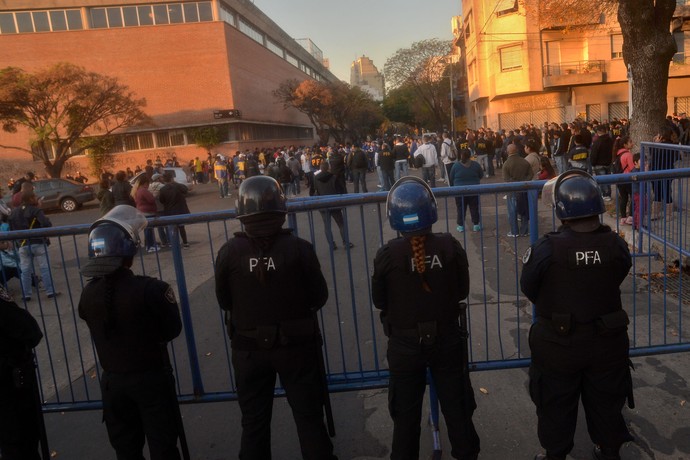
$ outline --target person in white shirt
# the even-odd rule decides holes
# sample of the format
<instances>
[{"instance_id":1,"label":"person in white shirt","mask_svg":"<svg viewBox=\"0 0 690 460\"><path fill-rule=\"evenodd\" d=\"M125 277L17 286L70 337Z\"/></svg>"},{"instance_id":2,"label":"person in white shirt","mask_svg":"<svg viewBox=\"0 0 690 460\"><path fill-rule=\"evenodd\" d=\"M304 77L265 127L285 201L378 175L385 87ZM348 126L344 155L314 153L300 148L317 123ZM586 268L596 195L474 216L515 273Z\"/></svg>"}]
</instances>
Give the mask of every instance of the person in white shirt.
<instances>
[{"instance_id":1,"label":"person in white shirt","mask_svg":"<svg viewBox=\"0 0 690 460\"><path fill-rule=\"evenodd\" d=\"M457 159L457 151L453 141L449 138L449 134L445 131L442 136L443 136L443 140L441 146L441 160L443 165L445 169L445 176L449 182L451 168Z\"/></svg>"},{"instance_id":2,"label":"person in white shirt","mask_svg":"<svg viewBox=\"0 0 690 460\"><path fill-rule=\"evenodd\" d=\"M431 136L428 134L423 134L423 140L424 144L418 148L415 154L415 159L421 155L424 159L424 162L422 168L422 177L424 181L428 183L430 187L435 187L435 177L436 165L438 164L438 160L436 148L431 142Z\"/></svg>"}]
</instances>

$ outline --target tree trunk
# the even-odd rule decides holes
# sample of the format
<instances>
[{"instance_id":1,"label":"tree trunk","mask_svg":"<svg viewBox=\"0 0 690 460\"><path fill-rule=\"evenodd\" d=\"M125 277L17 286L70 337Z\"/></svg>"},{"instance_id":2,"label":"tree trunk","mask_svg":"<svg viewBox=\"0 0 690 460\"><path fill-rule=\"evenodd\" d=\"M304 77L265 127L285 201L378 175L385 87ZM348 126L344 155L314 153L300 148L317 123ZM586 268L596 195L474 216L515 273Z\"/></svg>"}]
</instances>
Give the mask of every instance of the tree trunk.
<instances>
[{"instance_id":1,"label":"tree trunk","mask_svg":"<svg viewBox=\"0 0 690 460\"><path fill-rule=\"evenodd\" d=\"M64 157L59 157L52 163L48 160L43 161L45 168L46 172L50 178L61 178L61 172L63 168L64 164L68 159Z\"/></svg>"},{"instance_id":2,"label":"tree trunk","mask_svg":"<svg viewBox=\"0 0 690 460\"><path fill-rule=\"evenodd\" d=\"M675 0L619 0L618 17L623 36L623 56L626 67L630 65L633 80L632 97L632 106L631 137L638 146L642 142L650 142L664 124L667 113L667 90L670 60L676 51L675 42L670 32L670 25L676 5Z\"/></svg>"}]
</instances>

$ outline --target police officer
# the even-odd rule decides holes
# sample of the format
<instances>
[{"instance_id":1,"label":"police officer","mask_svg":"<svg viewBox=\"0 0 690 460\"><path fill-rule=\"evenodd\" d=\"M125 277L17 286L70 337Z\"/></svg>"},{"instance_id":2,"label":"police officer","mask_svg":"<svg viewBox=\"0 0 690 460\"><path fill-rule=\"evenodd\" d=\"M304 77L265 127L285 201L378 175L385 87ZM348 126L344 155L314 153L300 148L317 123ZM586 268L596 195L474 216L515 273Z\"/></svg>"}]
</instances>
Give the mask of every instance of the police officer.
<instances>
[{"instance_id":1,"label":"police officer","mask_svg":"<svg viewBox=\"0 0 690 460\"><path fill-rule=\"evenodd\" d=\"M181 430L181 421L174 391L174 380L166 344L181 333L181 322L176 298L170 285L157 279L133 274L131 267L140 245L138 233L146 224L146 218L133 207L122 205L116 207L92 225L89 234L89 260L81 270L82 275L90 279L84 288L78 305L79 315L89 327L103 371L101 382L103 405L103 416L111 443L119 460L141 460L145 439L148 443L151 460L172 460L181 459L176 443Z\"/></svg>"},{"instance_id":2,"label":"police officer","mask_svg":"<svg viewBox=\"0 0 690 460\"><path fill-rule=\"evenodd\" d=\"M41 425L39 401L37 390L33 356L31 350L38 345L43 335L35 319L25 310L18 307L4 287L0 284L0 450L3 460L40 460L38 449Z\"/></svg>"},{"instance_id":3,"label":"police officer","mask_svg":"<svg viewBox=\"0 0 690 460\"><path fill-rule=\"evenodd\" d=\"M309 460L337 459L324 424L322 407L324 402L323 370L319 367L320 349L320 336L314 313L326 303L328 291L318 260L311 244L291 234L291 230L282 228L286 215L286 200L280 185L270 176L257 176L244 180L239 189L237 215L246 231L237 233L220 249L216 261L216 294L220 306L226 313L226 322L232 346L232 358L242 419L242 433L239 457L244 460L266 460L271 458L270 426L276 373L279 377L295 420L303 458Z\"/></svg>"},{"instance_id":4,"label":"police officer","mask_svg":"<svg viewBox=\"0 0 690 460\"><path fill-rule=\"evenodd\" d=\"M389 394L389 409L394 425L391 460L418 459L422 405L426 382L426 368L430 368L437 390L452 447L451 454L456 459L476 459L480 450L480 441L472 421L472 416L476 405L467 367L466 344L458 320L462 306L461 302L469 294L469 272L466 252L457 240L447 233L431 233L432 224L437 221L437 207L435 198L428 184L415 176L405 176L394 184L387 197L387 211L391 227L402 233L403 237L392 240L378 251L374 261L374 273L372 279L372 295L375 306L381 310L381 319L388 342L387 357L390 371Z\"/></svg>"},{"instance_id":5,"label":"police officer","mask_svg":"<svg viewBox=\"0 0 690 460\"><path fill-rule=\"evenodd\" d=\"M595 444L594 459L619 460L619 448L624 442L632 440L621 412L626 399L632 408L632 386L628 355L629 342L627 332L628 316L622 308L619 287L631 269L631 258L626 242L608 227L600 223L599 215L605 212L601 190L589 174L580 170L570 170L547 182L542 196L551 201L562 224L558 230L542 237L524 254L521 281L521 290L536 305L536 321L531 328L529 340L532 357L529 390L537 411L539 439L547 454L537 454L536 459L563 460L572 449L580 397L584 408L590 437Z\"/></svg>"}]
</instances>

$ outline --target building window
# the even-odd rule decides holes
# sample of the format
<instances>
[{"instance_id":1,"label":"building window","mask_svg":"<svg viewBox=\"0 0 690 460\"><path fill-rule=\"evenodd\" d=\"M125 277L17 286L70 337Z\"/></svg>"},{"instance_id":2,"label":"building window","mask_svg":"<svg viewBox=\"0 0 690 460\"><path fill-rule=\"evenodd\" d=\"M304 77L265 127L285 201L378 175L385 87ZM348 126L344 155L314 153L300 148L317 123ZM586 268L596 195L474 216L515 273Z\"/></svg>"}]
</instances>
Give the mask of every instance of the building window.
<instances>
[{"instance_id":1,"label":"building window","mask_svg":"<svg viewBox=\"0 0 690 460\"><path fill-rule=\"evenodd\" d=\"M6 12L0 13L0 34L8 34L58 31L73 30L79 30L83 28L81 18L81 14L79 10L71 10L57 9L55 10L28 11L16 12Z\"/></svg>"},{"instance_id":2,"label":"building window","mask_svg":"<svg viewBox=\"0 0 690 460\"><path fill-rule=\"evenodd\" d=\"M274 53L282 58L284 55L283 49L278 44L267 38L266 40L266 44L269 50L270 50Z\"/></svg>"},{"instance_id":3,"label":"building window","mask_svg":"<svg viewBox=\"0 0 690 460\"><path fill-rule=\"evenodd\" d=\"M185 22L199 22L199 14L197 9L197 5L193 3L186 3L183 5L184 13L184 18Z\"/></svg>"},{"instance_id":4,"label":"building window","mask_svg":"<svg viewBox=\"0 0 690 460\"><path fill-rule=\"evenodd\" d=\"M609 121L616 119L628 118L629 112L629 107L628 102L617 102L613 103L608 103L608 115Z\"/></svg>"},{"instance_id":5,"label":"building window","mask_svg":"<svg viewBox=\"0 0 690 460\"><path fill-rule=\"evenodd\" d=\"M501 72L516 70L522 68L522 45L514 45L499 49Z\"/></svg>"},{"instance_id":6,"label":"building window","mask_svg":"<svg viewBox=\"0 0 690 460\"><path fill-rule=\"evenodd\" d=\"M14 16L12 13L0 13L0 34L13 34L18 32L15 25Z\"/></svg>"},{"instance_id":7,"label":"building window","mask_svg":"<svg viewBox=\"0 0 690 460\"><path fill-rule=\"evenodd\" d=\"M168 9L166 5L153 5L154 19L156 25L169 24L168 13Z\"/></svg>"},{"instance_id":8,"label":"building window","mask_svg":"<svg viewBox=\"0 0 690 460\"><path fill-rule=\"evenodd\" d=\"M117 7L113 7L111 8L107 8L106 10L108 22L108 26L111 28L119 28L124 26L122 16L122 12L121 8Z\"/></svg>"},{"instance_id":9,"label":"building window","mask_svg":"<svg viewBox=\"0 0 690 460\"><path fill-rule=\"evenodd\" d=\"M144 26L153 25L154 23L153 17L152 6L150 5L146 5L144 6L138 6L137 9L138 15L139 25Z\"/></svg>"},{"instance_id":10,"label":"building window","mask_svg":"<svg viewBox=\"0 0 690 460\"><path fill-rule=\"evenodd\" d=\"M586 107L586 113L587 121L590 122L595 121L593 120L600 121L601 119L601 104L587 104Z\"/></svg>"},{"instance_id":11,"label":"building window","mask_svg":"<svg viewBox=\"0 0 690 460\"><path fill-rule=\"evenodd\" d=\"M467 16L464 27L464 31L465 39L469 39L470 36L472 31L472 14L470 11Z\"/></svg>"},{"instance_id":12,"label":"building window","mask_svg":"<svg viewBox=\"0 0 690 460\"><path fill-rule=\"evenodd\" d=\"M184 23L183 19L182 6L181 4L169 4L168 9L169 19L171 24L180 23Z\"/></svg>"},{"instance_id":13,"label":"building window","mask_svg":"<svg viewBox=\"0 0 690 460\"><path fill-rule=\"evenodd\" d=\"M227 9L225 5L221 3L219 11L220 11L220 19L225 22L234 27L235 25L235 16L233 12Z\"/></svg>"},{"instance_id":14,"label":"building window","mask_svg":"<svg viewBox=\"0 0 690 460\"><path fill-rule=\"evenodd\" d=\"M177 146L186 145L185 136L185 135L184 131L180 130L175 130L177 131L171 131L169 132L170 144L172 146Z\"/></svg>"},{"instance_id":15,"label":"building window","mask_svg":"<svg viewBox=\"0 0 690 460\"><path fill-rule=\"evenodd\" d=\"M147 149L151 149L154 148L153 137L152 133L144 133L140 134L125 135L124 140L125 147L127 151Z\"/></svg>"},{"instance_id":16,"label":"building window","mask_svg":"<svg viewBox=\"0 0 690 460\"><path fill-rule=\"evenodd\" d=\"M296 57L289 53L286 53L286 55L285 59L291 64L296 67L299 67L299 62Z\"/></svg>"},{"instance_id":17,"label":"building window","mask_svg":"<svg viewBox=\"0 0 690 460\"><path fill-rule=\"evenodd\" d=\"M94 8L90 10L91 23L90 24L91 28L107 28L107 24L106 13L104 8Z\"/></svg>"},{"instance_id":18,"label":"building window","mask_svg":"<svg viewBox=\"0 0 690 460\"><path fill-rule=\"evenodd\" d=\"M680 31L673 33L677 48L677 52L672 59L673 63L678 64L685 64L690 63L686 57L685 50L685 32Z\"/></svg>"},{"instance_id":19,"label":"building window","mask_svg":"<svg viewBox=\"0 0 690 460\"><path fill-rule=\"evenodd\" d=\"M203 22L213 21L213 16L212 9L210 1L206 1L202 2L197 3L199 15L199 20Z\"/></svg>"},{"instance_id":20,"label":"building window","mask_svg":"<svg viewBox=\"0 0 690 460\"><path fill-rule=\"evenodd\" d=\"M497 17L518 11L518 0L498 0L498 3L495 9Z\"/></svg>"},{"instance_id":21,"label":"building window","mask_svg":"<svg viewBox=\"0 0 690 460\"><path fill-rule=\"evenodd\" d=\"M468 69L468 76L469 82L470 84L474 84L477 80L477 68L476 60L474 60L469 64Z\"/></svg>"},{"instance_id":22,"label":"building window","mask_svg":"<svg viewBox=\"0 0 690 460\"><path fill-rule=\"evenodd\" d=\"M611 59L621 59L623 56L622 50L623 44L623 38L622 34L615 34L611 36Z\"/></svg>"},{"instance_id":23,"label":"building window","mask_svg":"<svg viewBox=\"0 0 690 460\"><path fill-rule=\"evenodd\" d=\"M50 24L48 19L48 15L47 11L38 11L32 13L35 31L38 32L46 32L50 31Z\"/></svg>"},{"instance_id":24,"label":"building window","mask_svg":"<svg viewBox=\"0 0 690 460\"><path fill-rule=\"evenodd\" d=\"M137 13L137 8L133 6L129 7L122 7L122 11L124 22L124 26L126 27L139 26L138 14Z\"/></svg>"},{"instance_id":25,"label":"building window","mask_svg":"<svg viewBox=\"0 0 690 460\"><path fill-rule=\"evenodd\" d=\"M179 3L101 8L90 8L91 28L109 28L143 26L205 21L213 21L210 2L190 2L183 4ZM69 21L69 10L68 12L68 23Z\"/></svg>"},{"instance_id":26,"label":"building window","mask_svg":"<svg viewBox=\"0 0 690 460\"><path fill-rule=\"evenodd\" d=\"M251 38L258 43L263 45L264 41L264 38L262 33L254 28L254 27L242 19L240 17L239 22L239 30L246 35Z\"/></svg>"},{"instance_id":27,"label":"building window","mask_svg":"<svg viewBox=\"0 0 690 460\"><path fill-rule=\"evenodd\" d=\"M678 97L674 98L674 112L679 115L686 114L690 114L690 95L685 97Z\"/></svg>"}]
</instances>

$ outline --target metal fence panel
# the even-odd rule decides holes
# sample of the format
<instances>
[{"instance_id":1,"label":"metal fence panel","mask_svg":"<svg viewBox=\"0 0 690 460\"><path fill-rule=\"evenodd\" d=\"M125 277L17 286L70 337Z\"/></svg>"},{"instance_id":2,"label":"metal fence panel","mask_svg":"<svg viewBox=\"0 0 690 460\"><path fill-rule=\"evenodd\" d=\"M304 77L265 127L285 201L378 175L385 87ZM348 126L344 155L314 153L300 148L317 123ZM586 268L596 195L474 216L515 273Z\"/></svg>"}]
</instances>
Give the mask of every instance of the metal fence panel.
<instances>
[{"instance_id":1,"label":"metal fence panel","mask_svg":"<svg viewBox=\"0 0 690 460\"><path fill-rule=\"evenodd\" d=\"M558 225L552 211L537 199L544 181L434 189L439 203L439 219L433 231L453 233L467 250L472 281L468 312L471 369L476 370L526 367L530 357L527 338L532 319L532 306L519 290L521 257L531 242ZM317 198L290 199L288 222L297 235L314 244L330 289L329 301L319 314L325 341L326 365L330 389L339 391L386 386L385 339L371 298L370 281L375 253L382 244L396 236L387 223L384 206L386 193L375 193ZM141 252L135 262L135 271L160 278L176 286L184 325L183 336L171 343L179 397L184 402L229 400L236 398L229 343L215 297L213 273L216 254L223 243L241 226L231 211L162 218L151 221L152 226L165 226L172 234L173 249L151 254ZM664 224L676 233L655 234L651 219L634 228L621 223L617 215L618 193L604 218L635 247L633 270L623 286L623 302L631 316L630 334L632 354L663 353L690 349L690 334L686 331L688 292L686 275L671 263L677 257L681 262L687 251L685 205L690 169L597 177L603 185L634 184L649 188L652 181L669 180L680 195L673 219ZM88 225L2 233L0 239L20 240L29 235L50 235L52 243L48 248L53 278L64 295L50 300L38 291L33 302L24 305L38 319L46 338L36 349L43 397L47 411L92 409L100 406L99 369L96 354L85 324L77 316L77 306L84 281L78 270L86 258ZM506 193L528 191L530 208L530 238L507 238ZM482 231L456 233L457 213L455 197L480 195ZM346 225L346 238L356 246L333 250L327 240L320 212L329 208L343 208ZM184 225L203 242L185 251L177 237L177 225ZM17 291L16 280L9 280L11 290Z\"/></svg>"}]
</instances>

